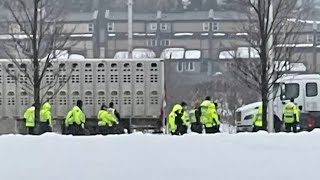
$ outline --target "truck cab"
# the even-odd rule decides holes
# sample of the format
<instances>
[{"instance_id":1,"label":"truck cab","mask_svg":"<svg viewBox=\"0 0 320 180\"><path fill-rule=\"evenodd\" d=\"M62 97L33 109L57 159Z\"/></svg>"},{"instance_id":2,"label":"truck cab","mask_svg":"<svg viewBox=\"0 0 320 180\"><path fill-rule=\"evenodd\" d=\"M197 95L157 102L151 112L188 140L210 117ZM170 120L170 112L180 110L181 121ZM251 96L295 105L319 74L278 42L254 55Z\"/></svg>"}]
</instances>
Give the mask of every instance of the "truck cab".
<instances>
[{"instance_id":1,"label":"truck cab","mask_svg":"<svg viewBox=\"0 0 320 180\"><path fill-rule=\"evenodd\" d=\"M282 122L282 113L283 105L293 99L298 106L301 112L300 115L300 130L311 130L320 127L320 96L319 92L320 84L320 74L286 74L276 82L274 86L274 113ZM240 108L236 111L237 115L237 118L236 122L238 131L242 130L244 126L249 127L249 121L252 128L252 118L256 107L250 104Z\"/></svg>"}]
</instances>

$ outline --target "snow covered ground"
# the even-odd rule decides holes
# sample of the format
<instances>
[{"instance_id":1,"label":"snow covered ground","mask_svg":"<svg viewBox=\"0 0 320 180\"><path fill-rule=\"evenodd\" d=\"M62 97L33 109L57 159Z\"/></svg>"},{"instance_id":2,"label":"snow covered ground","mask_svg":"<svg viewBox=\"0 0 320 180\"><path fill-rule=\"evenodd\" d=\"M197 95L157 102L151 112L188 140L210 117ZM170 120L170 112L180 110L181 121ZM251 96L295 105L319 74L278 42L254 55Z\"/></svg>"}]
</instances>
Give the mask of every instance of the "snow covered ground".
<instances>
[{"instance_id":1,"label":"snow covered ground","mask_svg":"<svg viewBox=\"0 0 320 180\"><path fill-rule=\"evenodd\" d=\"M320 145L320 131L315 131L311 133L287 134L269 134L262 132L255 134L248 133L238 134L229 134L205 135L189 134L182 137L174 137L166 135L130 134L132 135L110 136L75 137L47 134L39 137L15 135L8 135L0 136L0 179L7 180L122 180L252 180L314 180L319 179Z\"/></svg>"}]
</instances>

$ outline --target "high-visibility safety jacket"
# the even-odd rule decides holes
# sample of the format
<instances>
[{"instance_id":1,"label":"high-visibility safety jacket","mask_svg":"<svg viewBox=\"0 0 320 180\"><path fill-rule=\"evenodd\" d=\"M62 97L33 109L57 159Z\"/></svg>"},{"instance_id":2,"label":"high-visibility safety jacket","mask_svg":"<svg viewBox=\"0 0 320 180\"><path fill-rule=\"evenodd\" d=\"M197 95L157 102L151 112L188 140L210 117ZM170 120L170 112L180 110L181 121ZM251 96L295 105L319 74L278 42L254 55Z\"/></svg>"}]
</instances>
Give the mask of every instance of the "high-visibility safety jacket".
<instances>
[{"instance_id":1,"label":"high-visibility safety jacket","mask_svg":"<svg viewBox=\"0 0 320 180\"><path fill-rule=\"evenodd\" d=\"M24 116L25 120L26 118L26 127L35 127L35 107L33 106L29 108L25 111Z\"/></svg>"},{"instance_id":2,"label":"high-visibility safety jacket","mask_svg":"<svg viewBox=\"0 0 320 180\"><path fill-rule=\"evenodd\" d=\"M41 109L40 114L40 122L48 122L51 127L52 125L52 121L51 110L51 106L49 102L45 102L47 103L44 103Z\"/></svg>"},{"instance_id":3,"label":"high-visibility safety jacket","mask_svg":"<svg viewBox=\"0 0 320 180\"><path fill-rule=\"evenodd\" d=\"M292 103L293 102L289 102L285 104L283 108L283 121L286 123L292 123L296 121L299 121L299 111L296 104Z\"/></svg>"},{"instance_id":4,"label":"high-visibility safety jacket","mask_svg":"<svg viewBox=\"0 0 320 180\"><path fill-rule=\"evenodd\" d=\"M200 120L203 125L208 128L216 126L220 124L219 117L215 106L214 103L208 100L204 100L200 106L201 108L201 115Z\"/></svg>"},{"instance_id":5,"label":"high-visibility safety jacket","mask_svg":"<svg viewBox=\"0 0 320 180\"><path fill-rule=\"evenodd\" d=\"M111 123L115 124L119 124L119 121L117 117L115 111L117 111L113 108L109 108L108 107L107 112L111 115L112 119L110 119Z\"/></svg>"},{"instance_id":6,"label":"high-visibility safety jacket","mask_svg":"<svg viewBox=\"0 0 320 180\"><path fill-rule=\"evenodd\" d=\"M85 119L85 115L81 109L78 106L74 106L67 114L67 115L65 119L65 125L67 126L74 123L78 125L82 125L80 126L84 127Z\"/></svg>"},{"instance_id":7,"label":"high-visibility safety jacket","mask_svg":"<svg viewBox=\"0 0 320 180\"><path fill-rule=\"evenodd\" d=\"M98 113L98 117L97 115L98 121L98 126L112 126L114 122L114 119L110 113L109 115L109 112L105 110L100 110Z\"/></svg>"},{"instance_id":8,"label":"high-visibility safety jacket","mask_svg":"<svg viewBox=\"0 0 320 180\"><path fill-rule=\"evenodd\" d=\"M262 127L263 126L262 111L263 113L262 103L255 112L253 116L253 122L254 126L258 127Z\"/></svg>"},{"instance_id":9,"label":"high-visibility safety jacket","mask_svg":"<svg viewBox=\"0 0 320 180\"><path fill-rule=\"evenodd\" d=\"M190 123L195 123L197 121L196 116L196 111L197 110L193 109L189 111L188 114Z\"/></svg>"},{"instance_id":10,"label":"high-visibility safety jacket","mask_svg":"<svg viewBox=\"0 0 320 180\"><path fill-rule=\"evenodd\" d=\"M169 119L168 117L169 122L168 125L169 125L169 129L171 132L175 132L177 130L177 126L175 120L176 122L176 113L181 113L183 108L182 107L180 104L175 104L173 108L169 115Z\"/></svg>"}]
</instances>

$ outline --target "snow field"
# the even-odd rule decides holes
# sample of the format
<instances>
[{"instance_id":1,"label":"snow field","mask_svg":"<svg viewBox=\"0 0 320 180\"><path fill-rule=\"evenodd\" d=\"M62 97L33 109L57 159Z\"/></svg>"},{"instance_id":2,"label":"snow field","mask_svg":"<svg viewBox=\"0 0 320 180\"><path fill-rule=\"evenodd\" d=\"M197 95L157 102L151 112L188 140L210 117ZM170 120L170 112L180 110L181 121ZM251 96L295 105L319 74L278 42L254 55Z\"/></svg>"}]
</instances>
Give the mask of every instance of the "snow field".
<instances>
[{"instance_id":1,"label":"snow field","mask_svg":"<svg viewBox=\"0 0 320 180\"><path fill-rule=\"evenodd\" d=\"M9 180L96 180L104 179L115 180L207 180L211 179L228 180L281 180L285 179L296 180L312 180L319 179L317 170L320 163L320 130L309 133L287 134L283 133L275 134L267 134L266 132L252 133L204 135L190 134L180 137L175 137L167 135L156 135L136 133L128 135L75 137L52 134L47 134L40 136L5 135L0 136L0 179Z\"/></svg>"}]
</instances>

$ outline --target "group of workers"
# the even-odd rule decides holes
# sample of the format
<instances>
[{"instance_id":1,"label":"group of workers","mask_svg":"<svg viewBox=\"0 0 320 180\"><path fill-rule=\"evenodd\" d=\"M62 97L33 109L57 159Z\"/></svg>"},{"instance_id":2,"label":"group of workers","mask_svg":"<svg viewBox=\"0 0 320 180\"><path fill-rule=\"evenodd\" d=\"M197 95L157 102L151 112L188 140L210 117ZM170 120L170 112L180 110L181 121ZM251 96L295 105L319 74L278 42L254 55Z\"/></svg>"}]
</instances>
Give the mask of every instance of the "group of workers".
<instances>
[{"instance_id":1,"label":"group of workers","mask_svg":"<svg viewBox=\"0 0 320 180\"><path fill-rule=\"evenodd\" d=\"M220 125L220 118L217 109L217 104L213 102L210 96L207 96L202 103L196 103L193 109L189 111L187 109L187 104L183 102L179 104L175 104L168 117L168 124L169 130L172 135L181 135L186 134L190 126L191 132L202 133L204 128L206 134L211 134L221 132L219 131ZM49 102L45 102L42 106L40 112L40 118L39 122L35 121L35 105L33 105L24 112L25 125L28 130L28 134L42 134L48 132L52 132L52 123L51 106ZM114 107L114 103L109 103L109 107L103 104L97 115L97 133L103 135L124 133L124 131L119 124L120 116ZM66 134L78 135L82 135L86 134L85 131L86 116L82 109L83 102L79 99L77 102L66 115L64 123ZM287 132L297 132L297 125L299 122L300 111L293 99L289 102L284 104L282 117ZM260 105L253 116L253 133L261 130L265 130L265 128L262 117L262 105ZM35 132L36 123L39 123L39 132ZM275 121L281 122L279 118L275 115ZM280 131L278 127L275 131Z\"/></svg>"},{"instance_id":2,"label":"group of workers","mask_svg":"<svg viewBox=\"0 0 320 180\"><path fill-rule=\"evenodd\" d=\"M297 126L299 122L300 115L300 111L298 106L295 102L294 104L294 99L291 99L290 102L286 103L284 103L283 108L282 115L282 119L285 125L285 131L288 132L297 132ZM262 103L258 108L254 114L253 119L253 132L256 132L261 130L265 130L264 123L263 125L262 110ZM281 121L278 116L274 116L275 127L275 131L278 132L280 132L281 128Z\"/></svg>"},{"instance_id":3,"label":"group of workers","mask_svg":"<svg viewBox=\"0 0 320 180\"><path fill-rule=\"evenodd\" d=\"M187 104L184 102L174 105L169 115L168 120L169 130L172 135L181 135L186 134L189 127L190 126L191 131L198 133L203 133L203 126L206 134L211 134L220 132L219 127L220 129L220 123L219 116L217 110L217 104L212 101L210 96L207 96L204 101L200 104L195 104L193 110L187 112Z\"/></svg>"},{"instance_id":4,"label":"group of workers","mask_svg":"<svg viewBox=\"0 0 320 180\"><path fill-rule=\"evenodd\" d=\"M26 110L24 114L25 124L29 134L33 135L46 133L47 132L52 132L52 123L51 106L49 102L45 102L42 106L40 112L40 118L39 122L36 122L35 117L35 106L34 104ZM114 102L109 103L109 107L103 104L97 115L97 123L98 127L97 130L97 134L107 135L110 134L118 134L123 133L121 129L123 129L119 125L120 116L114 107ZM64 123L66 134L77 135L85 135L86 133L85 125L86 121L86 117L84 112L82 109L83 102L79 99L76 103L66 115ZM35 129L36 124L39 129L37 133Z\"/></svg>"}]
</instances>

